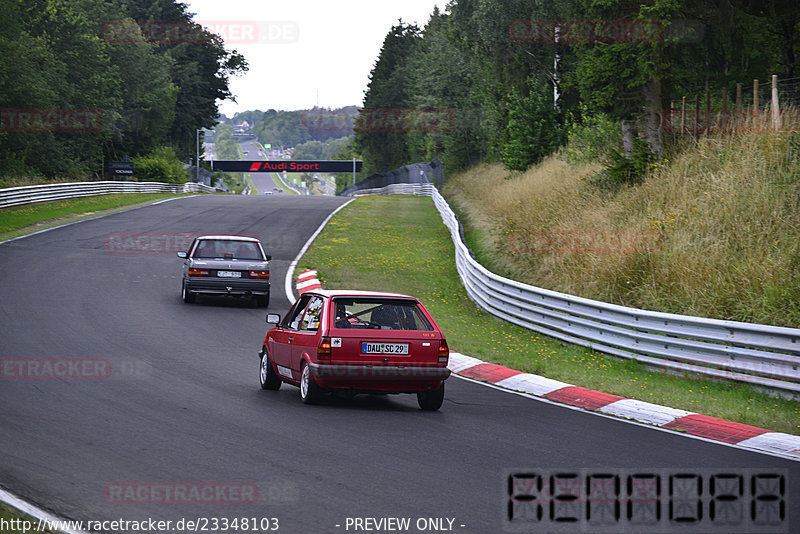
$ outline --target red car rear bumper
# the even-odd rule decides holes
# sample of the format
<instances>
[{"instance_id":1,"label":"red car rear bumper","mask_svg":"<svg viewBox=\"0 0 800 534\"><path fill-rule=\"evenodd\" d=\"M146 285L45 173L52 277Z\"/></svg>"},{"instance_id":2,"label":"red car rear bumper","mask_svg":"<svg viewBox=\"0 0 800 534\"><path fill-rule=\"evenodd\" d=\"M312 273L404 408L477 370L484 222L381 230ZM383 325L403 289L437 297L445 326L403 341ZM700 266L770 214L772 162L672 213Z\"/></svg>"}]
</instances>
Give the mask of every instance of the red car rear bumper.
<instances>
[{"instance_id":1,"label":"red car rear bumper","mask_svg":"<svg viewBox=\"0 0 800 534\"><path fill-rule=\"evenodd\" d=\"M330 364L310 363L310 370L320 387L329 388L357 389L383 391L423 391L436 386L444 380L448 378L451 372L447 367L439 366L364 365L346 364Z\"/></svg>"}]
</instances>

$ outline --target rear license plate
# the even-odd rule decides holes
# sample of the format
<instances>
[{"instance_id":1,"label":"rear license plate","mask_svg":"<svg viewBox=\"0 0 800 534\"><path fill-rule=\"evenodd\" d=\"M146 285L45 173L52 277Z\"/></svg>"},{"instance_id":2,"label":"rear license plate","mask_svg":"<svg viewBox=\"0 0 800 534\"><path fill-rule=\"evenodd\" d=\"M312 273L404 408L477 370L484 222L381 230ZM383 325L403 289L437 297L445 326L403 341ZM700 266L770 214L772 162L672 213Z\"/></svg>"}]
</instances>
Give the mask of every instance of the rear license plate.
<instances>
[{"instance_id":1,"label":"rear license plate","mask_svg":"<svg viewBox=\"0 0 800 534\"><path fill-rule=\"evenodd\" d=\"M386 354L407 355L409 346L408 344L398 343L380 343L362 342L362 354Z\"/></svg>"},{"instance_id":2,"label":"rear license plate","mask_svg":"<svg viewBox=\"0 0 800 534\"><path fill-rule=\"evenodd\" d=\"M217 273L218 277L235 278L241 278L241 272L237 271L217 271Z\"/></svg>"}]
</instances>

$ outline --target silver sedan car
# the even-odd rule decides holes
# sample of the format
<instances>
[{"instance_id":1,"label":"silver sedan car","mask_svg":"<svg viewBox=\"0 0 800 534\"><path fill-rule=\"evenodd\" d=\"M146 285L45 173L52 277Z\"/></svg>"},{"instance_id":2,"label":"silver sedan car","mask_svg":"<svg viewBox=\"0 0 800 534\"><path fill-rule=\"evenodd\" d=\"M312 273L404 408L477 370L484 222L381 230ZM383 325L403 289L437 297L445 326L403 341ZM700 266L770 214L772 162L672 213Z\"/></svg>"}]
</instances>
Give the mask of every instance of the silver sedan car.
<instances>
[{"instance_id":1,"label":"silver sedan car","mask_svg":"<svg viewBox=\"0 0 800 534\"><path fill-rule=\"evenodd\" d=\"M182 283L182 297L184 302L193 303L197 295L216 295L252 298L258 306L268 306L270 294L270 280L269 263L271 256L264 253L263 249L258 239L249 237L226 235L208 235L195 238L187 252L180 252L176 255L184 260Z\"/></svg>"}]
</instances>

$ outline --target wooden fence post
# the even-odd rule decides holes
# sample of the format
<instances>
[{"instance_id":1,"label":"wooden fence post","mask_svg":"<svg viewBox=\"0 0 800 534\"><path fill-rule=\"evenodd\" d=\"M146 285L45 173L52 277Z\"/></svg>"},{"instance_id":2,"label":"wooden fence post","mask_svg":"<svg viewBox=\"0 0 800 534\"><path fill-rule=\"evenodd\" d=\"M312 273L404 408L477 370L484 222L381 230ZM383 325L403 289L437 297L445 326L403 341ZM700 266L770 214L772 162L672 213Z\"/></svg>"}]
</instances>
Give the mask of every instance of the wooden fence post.
<instances>
[{"instance_id":1,"label":"wooden fence post","mask_svg":"<svg viewBox=\"0 0 800 534\"><path fill-rule=\"evenodd\" d=\"M662 132L674 132L674 120L675 102L671 100L670 104L668 117L665 119L662 114L661 121L661 126ZM668 122L665 124L665 120ZM668 126L665 125L668 124Z\"/></svg>"},{"instance_id":2,"label":"wooden fence post","mask_svg":"<svg viewBox=\"0 0 800 534\"><path fill-rule=\"evenodd\" d=\"M759 113L758 90L758 80L754 78L753 83L753 125L754 129L758 130L758 117Z\"/></svg>"},{"instance_id":3,"label":"wooden fence post","mask_svg":"<svg viewBox=\"0 0 800 534\"><path fill-rule=\"evenodd\" d=\"M681 117L680 130L681 134L686 134L686 96L682 96L681 113Z\"/></svg>"},{"instance_id":4,"label":"wooden fence post","mask_svg":"<svg viewBox=\"0 0 800 534\"><path fill-rule=\"evenodd\" d=\"M744 120L742 106L742 83L736 83L736 117L737 127L743 127Z\"/></svg>"},{"instance_id":5,"label":"wooden fence post","mask_svg":"<svg viewBox=\"0 0 800 534\"><path fill-rule=\"evenodd\" d=\"M695 115L693 123L693 131L697 140L699 138L700 128L700 94L695 94Z\"/></svg>"},{"instance_id":6,"label":"wooden fence post","mask_svg":"<svg viewBox=\"0 0 800 534\"><path fill-rule=\"evenodd\" d=\"M728 131L728 117L727 102L728 98L727 93L727 87L723 87L722 92L722 108L720 125L720 129L723 133Z\"/></svg>"},{"instance_id":7,"label":"wooden fence post","mask_svg":"<svg viewBox=\"0 0 800 534\"><path fill-rule=\"evenodd\" d=\"M775 131L779 131L781 124L779 104L778 88L777 79L777 75L772 75L772 126Z\"/></svg>"}]
</instances>

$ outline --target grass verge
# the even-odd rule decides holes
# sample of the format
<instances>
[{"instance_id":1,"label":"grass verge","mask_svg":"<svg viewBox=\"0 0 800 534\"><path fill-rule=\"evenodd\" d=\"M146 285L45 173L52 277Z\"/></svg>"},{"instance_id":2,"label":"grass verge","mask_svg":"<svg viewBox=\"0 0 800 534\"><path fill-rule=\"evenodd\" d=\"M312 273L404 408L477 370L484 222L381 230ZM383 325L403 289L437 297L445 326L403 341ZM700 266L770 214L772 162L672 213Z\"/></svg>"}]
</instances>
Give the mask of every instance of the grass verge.
<instances>
[{"instance_id":1,"label":"grass verge","mask_svg":"<svg viewBox=\"0 0 800 534\"><path fill-rule=\"evenodd\" d=\"M0 501L0 518L7 527L2 530L2 534L26 534L35 530L38 524L37 520ZM37 532L42 532L52 534L57 532L49 529L45 529Z\"/></svg>"},{"instance_id":2,"label":"grass verge","mask_svg":"<svg viewBox=\"0 0 800 534\"><path fill-rule=\"evenodd\" d=\"M297 191L287 185L279 173L273 173L274 177L274 181L278 187L282 189L285 193L293 195L298 195Z\"/></svg>"},{"instance_id":3,"label":"grass verge","mask_svg":"<svg viewBox=\"0 0 800 534\"><path fill-rule=\"evenodd\" d=\"M259 193L253 182L249 173L246 176L246 181L250 188L250 195L258 195Z\"/></svg>"},{"instance_id":4,"label":"grass verge","mask_svg":"<svg viewBox=\"0 0 800 534\"><path fill-rule=\"evenodd\" d=\"M451 176L443 195L457 209L469 233L479 236L470 244L483 265L497 273L536 286L593 299L643 309L797 328L800 324L800 156L794 148L792 135L746 132L702 139L670 150L676 152L663 162L653 163L642 184L609 191L597 187L594 180L603 167L596 163L572 164L555 155L521 173L511 173L498 164L483 164Z\"/></svg>"},{"instance_id":5,"label":"grass verge","mask_svg":"<svg viewBox=\"0 0 800 534\"><path fill-rule=\"evenodd\" d=\"M453 243L431 199L426 197L388 197L366 196L354 201L333 218L300 261L297 270L316 269L325 287L393 291L411 294L421 299L444 331L452 350L513 368L588 388L788 433L800 434L800 402L770 397L746 385L689 378L648 371L637 362L612 359L579 346L565 345L555 340L497 319L478 308L466 295L455 268Z\"/></svg>"},{"instance_id":6,"label":"grass verge","mask_svg":"<svg viewBox=\"0 0 800 534\"><path fill-rule=\"evenodd\" d=\"M112 195L103 195L24 205L0 209L0 241L12 238L66 223L145 205L158 200L190 195L172 194L114 194Z\"/></svg>"}]
</instances>

